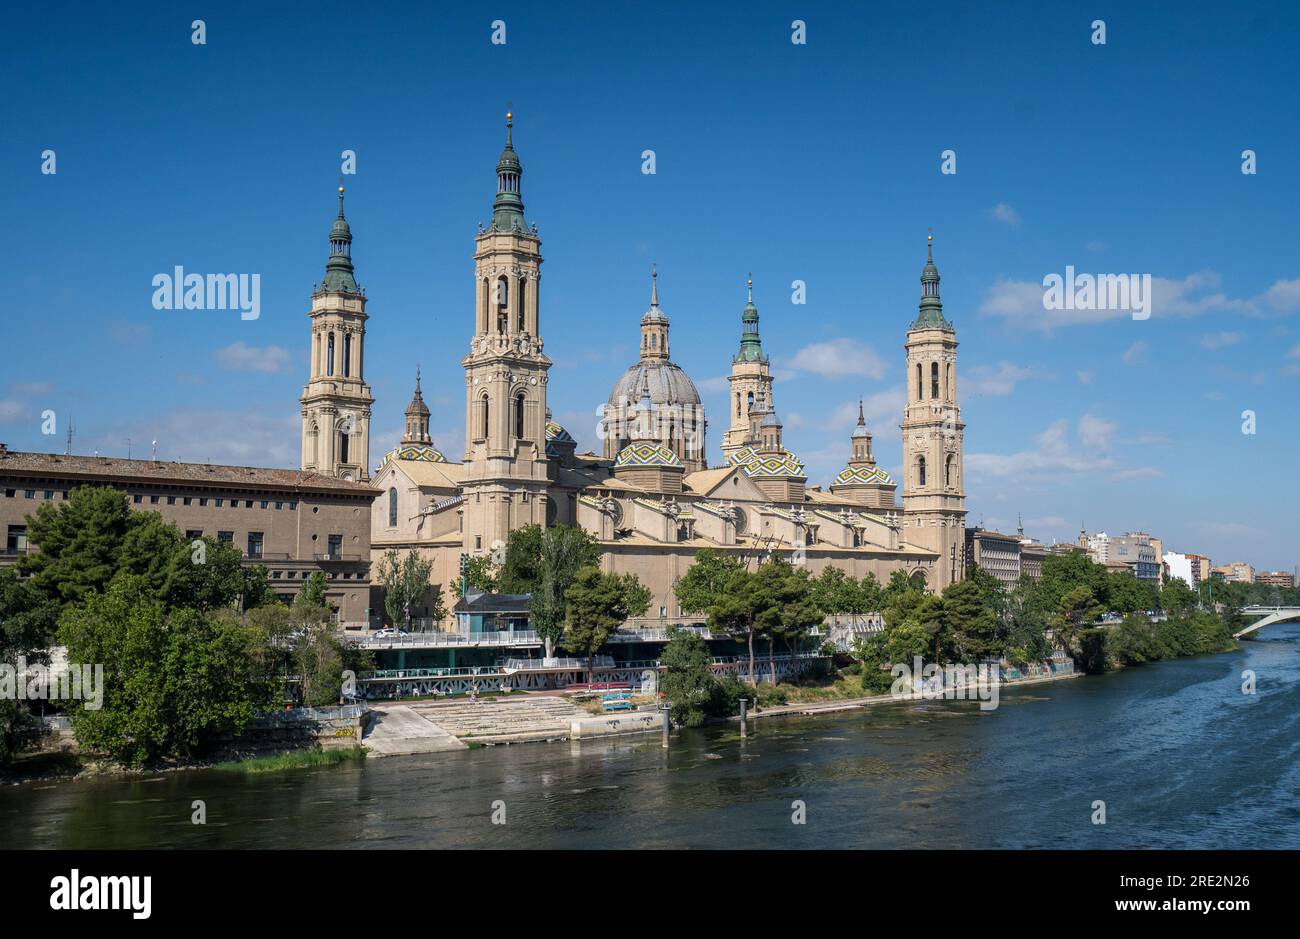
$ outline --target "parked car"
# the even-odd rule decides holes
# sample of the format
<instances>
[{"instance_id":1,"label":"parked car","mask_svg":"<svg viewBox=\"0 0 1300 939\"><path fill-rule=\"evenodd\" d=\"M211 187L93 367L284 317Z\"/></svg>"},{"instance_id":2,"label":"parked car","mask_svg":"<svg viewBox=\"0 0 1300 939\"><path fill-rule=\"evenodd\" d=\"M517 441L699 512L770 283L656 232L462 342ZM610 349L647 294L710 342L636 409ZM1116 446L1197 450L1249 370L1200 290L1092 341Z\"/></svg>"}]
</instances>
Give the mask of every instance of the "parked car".
<instances>
[{"instance_id":1,"label":"parked car","mask_svg":"<svg viewBox=\"0 0 1300 939\"><path fill-rule=\"evenodd\" d=\"M390 638L397 637L400 631L393 627L384 627L374 633L374 637L379 638Z\"/></svg>"}]
</instances>

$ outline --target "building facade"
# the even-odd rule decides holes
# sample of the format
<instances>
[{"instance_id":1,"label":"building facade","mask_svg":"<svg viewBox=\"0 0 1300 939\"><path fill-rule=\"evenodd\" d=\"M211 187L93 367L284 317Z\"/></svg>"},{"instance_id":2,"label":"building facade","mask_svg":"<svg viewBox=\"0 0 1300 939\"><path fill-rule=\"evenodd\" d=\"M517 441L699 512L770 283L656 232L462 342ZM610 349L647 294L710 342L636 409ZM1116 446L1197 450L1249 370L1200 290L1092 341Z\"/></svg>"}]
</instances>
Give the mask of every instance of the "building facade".
<instances>
[{"instance_id":1,"label":"building facade","mask_svg":"<svg viewBox=\"0 0 1300 939\"><path fill-rule=\"evenodd\" d=\"M831 565L858 576L872 573L884 582L899 569L930 590L941 590L966 572L963 431L958 402L955 329L943 314L931 244L922 273L920 312L907 331L905 367L910 393L903 420L906 473L901 507L895 499L895 480L874 462L870 435L861 416L846 446L846 465L827 489L810 484L803 462L786 448L773 397L774 378L760 340L751 278L741 316L740 347L731 360L727 422L719 461L710 465L704 409L693 381L670 357L669 318L661 306L658 273L652 270L650 307L640 318L639 358L613 386L601 412L602 453L578 453L574 437L550 418L546 395L550 360L542 353L538 231L524 220L521 163L512 143L512 123L508 115L506 147L499 160L492 221L476 238L473 337L464 361L467 441L462 462L451 462L426 435L411 436L412 425L428 427L419 388L407 414L407 438L387 454L373 477L378 494L371 512L373 556L392 548L417 551L433 562L433 580L444 588L456 577L462 557L501 552L511 531L529 524L581 526L599 542L606 571L636 574L654 596L647 619L659 623L696 614L678 607L673 588L702 548L715 548L752 563L774 554L819 571Z\"/></svg>"},{"instance_id":2,"label":"building facade","mask_svg":"<svg viewBox=\"0 0 1300 939\"><path fill-rule=\"evenodd\" d=\"M1296 583L1293 572L1283 571L1265 571L1257 574L1256 579L1256 583L1289 588L1294 587Z\"/></svg>"},{"instance_id":3,"label":"building facade","mask_svg":"<svg viewBox=\"0 0 1300 939\"><path fill-rule=\"evenodd\" d=\"M232 545L242 553L245 565L265 565L272 590L289 603L312 572L325 574L329 602L338 608L341 622L362 623L368 619L370 602L370 516L376 492L366 484L294 470L9 451L0 444L0 525L7 537L0 563L14 563L20 555L40 549L27 541L29 518L41 504L65 501L73 489L87 484L122 490L135 510L156 512L191 539L209 537Z\"/></svg>"}]
</instances>

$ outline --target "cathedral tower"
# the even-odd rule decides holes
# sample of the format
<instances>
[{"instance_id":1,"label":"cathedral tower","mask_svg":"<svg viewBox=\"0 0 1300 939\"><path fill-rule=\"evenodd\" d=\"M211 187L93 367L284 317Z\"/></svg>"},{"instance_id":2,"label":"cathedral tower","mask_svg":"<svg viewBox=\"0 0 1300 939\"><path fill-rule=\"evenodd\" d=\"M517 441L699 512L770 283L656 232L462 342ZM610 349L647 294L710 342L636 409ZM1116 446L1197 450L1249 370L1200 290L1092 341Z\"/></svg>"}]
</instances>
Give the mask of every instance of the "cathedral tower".
<instances>
[{"instance_id":1,"label":"cathedral tower","mask_svg":"<svg viewBox=\"0 0 1300 939\"><path fill-rule=\"evenodd\" d=\"M344 188L339 186L339 212L329 235L330 251L323 283L313 291L310 314L312 336L310 377L302 396L302 470L357 481L369 481L368 463L372 394L364 379L364 347L367 299L355 280L351 252L352 235L344 213Z\"/></svg>"},{"instance_id":2,"label":"cathedral tower","mask_svg":"<svg viewBox=\"0 0 1300 939\"><path fill-rule=\"evenodd\" d=\"M963 473L963 431L957 395L956 350L958 345L953 325L944 318L939 292L939 274L932 259L932 235L928 244L928 258L921 277L922 292L918 316L908 330L906 342L908 395L903 425L905 541L936 552L939 556L928 586L936 592L964 576L965 508Z\"/></svg>"},{"instance_id":3,"label":"cathedral tower","mask_svg":"<svg viewBox=\"0 0 1300 939\"><path fill-rule=\"evenodd\" d=\"M546 421L546 387L550 359L543 354L539 320L540 240L535 226L527 226L521 194L522 167L512 144L512 115L508 113L506 143L497 166L498 185L490 224L477 235L474 257L476 306L475 327L469 354L462 359L466 381L466 440L463 481L463 547L468 553L482 553L506 542L510 530L530 524L545 525L547 490Z\"/></svg>"},{"instance_id":4,"label":"cathedral tower","mask_svg":"<svg viewBox=\"0 0 1300 939\"><path fill-rule=\"evenodd\" d=\"M742 331L739 351L733 358L731 373L728 378L730 389L729 410L731 414L729 429L724 433L722 446L723 456L729 459L747 445L751 432L751 411L766 412L772 408L772 379L768 358L763 352L758 328L759 312L752 299L752 277L747 281L748 299L742 311Z\"/></svg>"}]
</instances>

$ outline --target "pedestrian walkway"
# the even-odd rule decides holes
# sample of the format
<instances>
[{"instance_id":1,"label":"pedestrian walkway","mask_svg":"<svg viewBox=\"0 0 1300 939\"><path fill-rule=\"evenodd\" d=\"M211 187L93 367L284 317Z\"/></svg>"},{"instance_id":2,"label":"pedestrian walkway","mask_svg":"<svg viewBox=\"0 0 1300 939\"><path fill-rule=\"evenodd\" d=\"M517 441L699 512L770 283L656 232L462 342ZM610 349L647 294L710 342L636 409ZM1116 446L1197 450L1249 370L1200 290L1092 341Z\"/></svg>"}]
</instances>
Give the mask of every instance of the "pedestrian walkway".
<instances>
[{"instance_id":1,"label":"pedestrian walkway","mask_svg":"<svg viewBox=\"0 0 1300 939\"><path fill-rule=\"evenodd\" d=\"M361 741L374 756L392 756L466 749L467 745L438 725L427 719L411 707L403 705L386 705L370 708L370 721Z\"/></svg>"},{"instance_id":2,"label":"pedestrian walkway","mask_svg":"<svg viewBox=\"0 0 1300 939\"><path fill-rule=\"evenodd\" d=\"M485 743L517 742L568 737L573 719L591 717L590 713L559 697L550 695L529 695L515 698L481 698L476 703L463 699L439 703L430 702L410 705L420 716L459 738Z\"/></svg>"}]
</instances>

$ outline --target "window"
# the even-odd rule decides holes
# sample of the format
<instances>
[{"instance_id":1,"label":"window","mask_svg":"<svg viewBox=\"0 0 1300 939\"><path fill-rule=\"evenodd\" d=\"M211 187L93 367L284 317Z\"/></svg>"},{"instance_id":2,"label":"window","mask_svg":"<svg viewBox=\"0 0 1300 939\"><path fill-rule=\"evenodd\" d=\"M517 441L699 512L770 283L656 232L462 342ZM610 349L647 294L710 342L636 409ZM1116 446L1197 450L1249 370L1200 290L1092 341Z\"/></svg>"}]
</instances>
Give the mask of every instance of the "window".
<instances>
[{"instance_id":1,"label":"window","mask_svg":"<svg viewBox=\"0 0 1300 939\"><path fill-rule=\"evenodd\" d=\"M936 400L939 396L939 367L938 363L931 363L931 398Z\"/></svg>"},{"instance_id":2,"label":"window","mask_svg":"<svg viewBox=\"0 0 1300 939\"><path fill-rule=\"evenodd\" d=\"M233 543L233 531L219 531L217 537L219 543Z\"/></svg>"},{"instance_id":3,"label":"window","mask_svg":"<svg viewBox=\"0 0 1300 939\"><path fill-rule=\"evenodd\" d=\"M517 324L517 331L522 332L525 330L525 316L526 280L522 278L518 281L519 293Z\"/></svg>"},{"instance_id":4,"label":"window","mask_svg":"<svg viewBox=\"0 0 1300 939\"><path fill-rule=\"evenodd\" d=\"M223 507L224 503L224 498L215 498L215 507Z\"/></svg>"},{"instance_id":5,"label":"window","mask_svg":"<svg viewBox=\"0 0 1300 939\"><path fill-rule=\"evenodd\" d=\"M44 490L44 499L49 500L54 500L54 494L52 490Z\"/></svg>"},{"instance_id":6,"label":"window","mask_svg":"<svg viewBox=\"0 0 1300 939\"><path fill-rule=\"evenodd\" d=\"M176 496L167 496L167 505L174 505L176 501Z\"/></svg>"},{"instance_id":7,"label":"window","mask_svg":"<svg viewBox=\"0 0 1300 939\"><path fill-rule=\"evenodd\" d=\"M344 336L343 355L343 364L342 373L344 377L350 377L350 364L352 345L352 335L349 333Z\"/></svg>"},{"instance_id":8,"label":"window","mask_svg":"<svg viewBox=\"0 0 1300 939\"><path fill-rule=\"evenodd\" d=\"M254 504L253 500L250 499L245 501L245 508L253 508Z\"/></svg>"},{"instance_id":9,"label":"window","mask_svg":"<svg viewBox=\"0 0 1300 939\"><path fill-rule=\"evenodd\" d=\"M481 550L482 546L482 539L481 535L475 535L475 550Z\"/></svg>"},{"instance_id":10,"label":"window","mask_svg":"<svg viewBox=\"0 0 1300 939\"><path fill-rule=\"evenodd\" d=\"M150 495L150 504L158 504L160 499L159 495Z\"/></svg>"},{"instance_id":11,"label":"window","mask_svg":"<svg viewBox=\"0 0 1300 939\"><path fill-rule=\"evenodd\" d=\"M396 488L390 488L388 492L388 527L397 527L397 514L398 510L397 499L398 494Z\"/></svg>"},{"instance_id":12,"label":"window","mask_svg":"<svg viewBox=\"0 0 1300 939\"><path fill-rule=\"evenodd\" d=\"M25 498L30 499L35 499L35 489L29 489L25 491Z\"/></svg>"},{"instance_id":13,"label":"window","mask_svg":"<svg viewBox=\"0 0 1300 939\"><path fill-rule=\"evenodd\" d=\"M249 532L247 543L247 556L253 558L261 558L263 551L263 532Z\"/></svg>"},{"instance_id":14,"label":"window","mask_svg":"<svg viewBox=\"0 0 1300 939\"><path fill-rule=\"evenodd\" d=\"M261 509L267 509L269 506L269 500L261 500L260 505Z\"/></svg>"},{"instance_id":15,"label":"window","mask_svg":"<svg viewBox=\"0 0 1300 939\"><path fill-rule=\"evenodd\" d=\"M297 501L291 501L289 504L289 511L295 511L298 505Z\"/></svg>"},{"instance_id":16,"label":"window","mask_svg":"<svg viewBox=\"0 0 1300 939\"><path fill-rule=\"evenodd\" d=\"M25 525L9 525L7 533L6 553L16 554L25 553L27 546L27 530Z\"/></svg>"},{"instance_id":17,"label":"window","mask_svg":"<svg viewBox=\"0 0 1300 939\"><path fill-rule=\"evenodd\" d=\"M192 541L200 539L203 537L203 530L186 530L186 539L192 542Z\"/></svg>"},{"instance_id":18,"label":"window","mask_svg":"<svg viewBox=\"0 0 1300 939\"><path fill-rule=\"evenodd\" d=\"M945 486L953 486L955 483L955 455L950 453L947 456L945 464Z\"/></svg>"},{"instance_id":19,"label":"window","mask_svg":"<svg viewBox=\"0 0 1300 939\"><path fill-rule=\"evenodd\" d=\"M926 484L926 461L924 456L919 456L917 461L918 473L918 485L924 487Z\"/></svg>"},{"instance_id":20,"label":"window","mask_svg":"<svg viewBox=\"0 0 1300 939\"><path fill-rule=\"evenodd\" d=\"M282 510L284 505L283 501L278 501L278 499L275 503L275 510Z\"/></svg>"},{"instance_id":21,"label":"window","mask_svg":"<svg viewBox=\"0 0 1300 939\"><path fill-rule=\"evenodd\" d=\"M923 384L923 373L921 364L919 362L916 367L916 377L917 379L916 388L917 399L923 399L924 395Z\"/></svg>"},{"instance_id":22,"label":"window","mask_svg":"<svg viewBox=\"0 0 1300 939\"><path fill-rule=\"evenodd\" d=\"M328 558L336 560L341 559L342 549L342 534L330 534L328 537Z\"/></svg>"},{"instance_id":23,"label":"window","mask_svg":"<svg viewBox=\"0 0 1300 939\"><path fill-rule=\"evenodd\" d=\"M488 437L490 424L489 419L490 404L488 395L484 394L481 399L481 407L482 411L481 420L481 430L480 437L485 439Z\"/></svg>"},{"instance_id":24,"label":"window","mask_svg":"<svg viewBox=\"0 0 1300 939\"><path fill-rule=\"evenodd\" d=\"M515 436L520 439L524 438L525 395L521 393L516 397L515 418Z\"/></svg>"},{"instance_id":25,"label":"window","mask_svg":"<svg viewBox=\"0 0 1300 939\"><path fill-rule=\"evenodd\" d=\"M5 489L5 496L8 498L12 498L15 496L16 490L14 489Z\"/></svg>"},{"instance_id":26,"label":"window","mask_svg":"<svg viewBox=\"0 0 1300 939\"><path fill-rule=\"evenodd\" d=\"M192 497L183 497L183 504L186 506L190 506L192 503Z\"/></svg>"},{"instance_id":27,"label":"window","mask_svg":"<svg viewBox=\"0 0 1300 939\"><path fill-rule=\"evenodd\" d=\"M346 430L340 430L339 437L339 463L345 463L349 462L349 436Z\"/></svg>"},{"instance_id":28,"label":"window","mask_svg":"<svg viewBox=\"0 0 1300 939\"><path fill-rule=\"evenodd\" d=\"M209 499L205 497L201 497L198 504L202 507L206 507L208 505Z\"/></svg>"},{"instance_id":29,"label":"window","mask_svg":"<svg viewBox=\"0 0 1300 939\"><path fill-rule=\"evenodd\" d=\"M330 376L334 375L334 360L335 354L334 335L332 332L328 334L327 353L327 370L326 374Z\"/></svg>"},{"instance_id":30,"label":"window","mask_svg":"<svg viewBox=\"0 0 1300 939\"><path fill-rule=\"evenodd\" d=\"M143 500L142 495L137 494L133 496L133 504L141 504Z\"/></svg>"}]
</instances>

